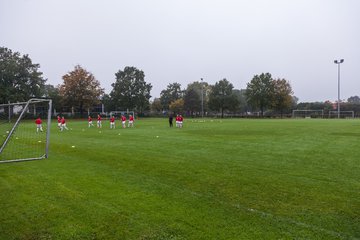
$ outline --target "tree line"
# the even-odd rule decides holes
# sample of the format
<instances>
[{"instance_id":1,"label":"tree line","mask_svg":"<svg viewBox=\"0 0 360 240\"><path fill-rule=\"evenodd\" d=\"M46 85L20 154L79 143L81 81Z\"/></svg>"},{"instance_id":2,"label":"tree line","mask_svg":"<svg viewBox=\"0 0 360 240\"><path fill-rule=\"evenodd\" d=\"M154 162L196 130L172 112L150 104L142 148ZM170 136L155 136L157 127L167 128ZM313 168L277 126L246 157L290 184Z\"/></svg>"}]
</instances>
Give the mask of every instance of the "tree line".
<instances>
[{"instance_id":1,"label":"tree line","mask_svg":"<svg viewBox=\"0 0 360 240\"><path fill-rule=\"evenodd\" d=\"M169 83L165 89L161 91L160 96L150 101L152 85L146 82L144 72L131 65L119 70L115 74L115 82L111 85L113 90L107 95L93 74L79 65L62 76L63 83L56 86L47 84L40 69L40 65L33 63L28 55L22 55L7 48L0 46L0 103L27 101L30 98L38 97L53 99L53 106L58 112L67 111L78 112L83 115L100 105L104 105L106 111L112 111L131 110L141 114L148 112L163 113L171 112L184 114L188 116L197 116L210 113L216 113L222 117L227 113L235 113L250 114L257 111L262 117L266 111L282 115L296 108L307 109L311 104L297 103L298 99L294 95L290 82L283 78L273 78L270 73L262 73L253 77L247 84L246 89L234 89L234 85L225 78L218 81L213 85L201 80L192 82L183 89L179 83ZM360 97L353 96L348 99L348 104L360 104ZM325 103L324 107L331 106Z\"/></svg>"}]
</instances>

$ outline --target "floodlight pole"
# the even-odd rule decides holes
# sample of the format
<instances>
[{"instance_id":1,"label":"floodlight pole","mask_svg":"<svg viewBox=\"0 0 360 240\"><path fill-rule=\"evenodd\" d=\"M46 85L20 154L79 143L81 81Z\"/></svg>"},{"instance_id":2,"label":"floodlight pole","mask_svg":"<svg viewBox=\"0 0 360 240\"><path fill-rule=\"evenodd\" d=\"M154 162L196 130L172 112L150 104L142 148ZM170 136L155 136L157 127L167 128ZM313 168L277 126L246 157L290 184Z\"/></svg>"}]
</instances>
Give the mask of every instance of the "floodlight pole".
<instances>
[{"instance_id":1,"label":"floodlight pole","mask_svg":"<svg viewBox=\"0 0 360 240\"><path fill-rule=\"evenodd\" d=\"M204 116L203 101L203 78L201 78L201 109L202 119Z\"/></svg>"},{"instance_id":2,"label":"floodlight pole","mask_svg":"<svg viewBox=\"0 0 360 240\"><path fill-rule=\"evenodd\" d=\"M338 119L340 119L340 64L344 62L344 59L339 59L341 60L334 60L334 63L338 65L338 110L337 108L338 112Z\"/></svg>"}]
</instances>

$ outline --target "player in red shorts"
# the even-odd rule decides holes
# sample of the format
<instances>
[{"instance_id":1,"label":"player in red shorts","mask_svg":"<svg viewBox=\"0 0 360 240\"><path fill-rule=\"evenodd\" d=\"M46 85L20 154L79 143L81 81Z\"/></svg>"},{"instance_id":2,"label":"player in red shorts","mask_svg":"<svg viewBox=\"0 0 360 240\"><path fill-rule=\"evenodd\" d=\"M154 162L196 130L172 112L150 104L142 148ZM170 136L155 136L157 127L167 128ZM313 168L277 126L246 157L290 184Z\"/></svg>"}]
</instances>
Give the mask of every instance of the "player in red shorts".
<instances>
[{"instance_id":1,"label":"player in red shorts","mask_svg":"<svg viewBox=\"0 0 360 240\"><path fill-rule=\"evenodd\" d=\"M134 122L134 117L131 115L129 115L129 118L128 127L133 127L134 125L133 126Z\"/></svg>"},{"instance_id":2,"label":"player in red shorts","mask_svg":"<svg viewBox=\"0 0 360 240\"><path fill-rule=\"evenodd\" d=\"M40 117L38 117L35 121L35 122L37 126L37 131L38 133L40 129L41 132L43 132L42 125L42 121Z\"/></svg>"},{"instance_id":3,"label":"player in red shorts","mask_svg":"<svg viewBox=\"0 0 360 240\"><path fill-rule=\"evenodd\" d=\"M98 113L97 122L97 126L98 128L102 128L102 119L100 115Z\"/></svg>"},{"instance_id":4,"label":"player in red shorts","mask_svg":"<svg viewBox=\"0 0 360 240\"><path fill-rule=\"evenodd\" d=\"M126 118L123 114L121 117L122 125L123 128L126 128Z\"/></svg>"},{"instance_id":5,"label":"player in red shorts","mask_svg":"<svg viewBox=\"0 0 360 240\"><path fill-rule=\"evenodd\" d=\"M115 129L115 117L113 116L111 116L110 121L110 129Z\"/></svg>"}]
</instances>

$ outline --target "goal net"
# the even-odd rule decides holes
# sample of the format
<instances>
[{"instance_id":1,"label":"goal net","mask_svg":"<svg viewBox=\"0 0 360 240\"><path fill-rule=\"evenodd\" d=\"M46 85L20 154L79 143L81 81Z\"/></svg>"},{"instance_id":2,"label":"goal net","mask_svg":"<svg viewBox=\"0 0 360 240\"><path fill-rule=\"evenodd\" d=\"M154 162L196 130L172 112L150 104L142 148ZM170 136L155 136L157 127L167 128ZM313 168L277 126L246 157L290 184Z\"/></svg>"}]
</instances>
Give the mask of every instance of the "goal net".
<instances>
[{"instance_id":1,"label":"goal net","mask_svg":"<svg viewBox=\"0 0 360 240\"><path fill-rule=\"evenodd\" d=\"M52 100L48 99L31 99L27 102L0 104L0 163L22 161L33 160L47 158L48 154L50 131L51 114Z\"/></svg>"},{"instance_id":2,"label":"goal net","mask_svg":"<svg viewBox=\"0 0 360 240\"><path fill-rule=\"evenodd\" d=\"M322 110L293 110L292 115L293 118L323 118L324 114L324 111Z\"/></svg>"},{"instance_id":3,"label":"goal net","mask_svg":"<svg viewBox=\"0 0 360 240\"><path fill-rule=\"evenodd\" d=\"M340 118L354 118L354 111L340 111ZM329 116L327 117L332 118L338 118L338 111L329 111Z\"/></svg>"}]
</instances>

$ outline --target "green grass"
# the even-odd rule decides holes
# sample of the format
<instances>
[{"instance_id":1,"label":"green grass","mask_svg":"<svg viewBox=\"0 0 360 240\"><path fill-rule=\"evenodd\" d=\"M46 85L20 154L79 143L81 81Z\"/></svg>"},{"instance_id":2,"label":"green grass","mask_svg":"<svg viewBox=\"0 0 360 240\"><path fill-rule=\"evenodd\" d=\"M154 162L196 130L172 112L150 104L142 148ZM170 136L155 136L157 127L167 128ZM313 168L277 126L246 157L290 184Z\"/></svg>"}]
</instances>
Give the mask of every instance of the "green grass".
<instances>
[{"instance_id":1,"label":"green grass","mask_svg":"<svg viewBox=\"0 0 360 240\"><path fill-rule=\"evenodd\" d=\"M45 160L0 165L0 239L360 239L360 120L354 120L212 120L207 118L205 122L186 119L183 129L169 128L166 119L140 119L135 128L110 130L107 121L100 133L96 128L87 129L87 121L68 121L69 131L58 133L55 122L52 126L50 158Z\"/></svg>"}]
</instances>

